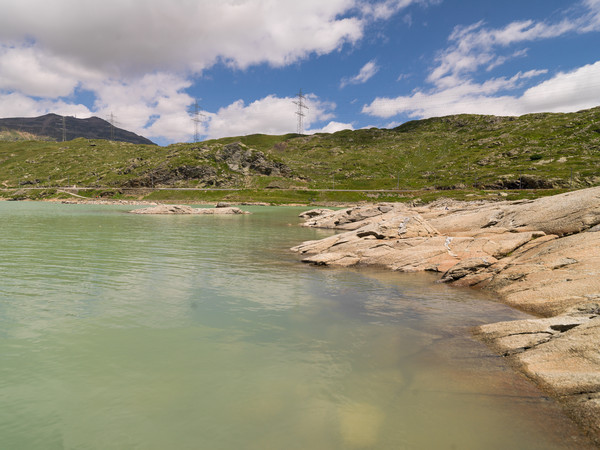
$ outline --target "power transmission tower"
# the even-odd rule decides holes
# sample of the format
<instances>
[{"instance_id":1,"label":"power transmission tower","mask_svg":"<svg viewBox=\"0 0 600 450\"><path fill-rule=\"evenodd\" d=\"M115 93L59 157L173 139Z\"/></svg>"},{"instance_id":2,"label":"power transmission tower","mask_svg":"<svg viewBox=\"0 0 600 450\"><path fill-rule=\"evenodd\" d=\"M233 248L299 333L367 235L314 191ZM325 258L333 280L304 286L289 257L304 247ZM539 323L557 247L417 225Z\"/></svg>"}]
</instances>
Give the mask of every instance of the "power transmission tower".
<instances>
[{"instance_id":1,"label":"power transmission tower","mask_svg":"<svg viewBox=\"0 0 600 450\"><path fill-rule=\"evenodd\" d=\"M192 112L192 119L191 119L194 123L194 143L200 142L199 141L199 125L203 120L206 116L204 114L200 113L200 110L198 100L196 100L193 107Z\"/></svg>"},{"instance_id":2,"label":"power transmission tower","mask_svg":"<svg viewBox=\"0 0 600 450\"><path fill-rule=\"evenodd\" d=\"M302 88L296 96L298 100L293 102L293 103L297 105L297 110L295 114L297 115L297 133L302 135L304 131L303 126L303 119L305 116L303 109L309 109L304 102L305 98L302 92Z\"/></svg>"},{"instance_id":3,"label":"power transmission tower","mask_svg":"<svg viewBox=\"0 0 600 450\"><path fill-rule=\"evenodd\" d=\"M66 140L66 118L64 115L62 118L62 141L65 142Z\"/></svg>"},{"instance_id":4,"label":"power transmission tower","mask_svg":"<svg viewBox=\"0 0 600 450\"><path fill-rule=\"evenodd\" d=\"M115 120L114 115L111 111L110 116L109 122L110 124L110 140L112 141L114 140L115 128L115 124L114 126Z\"/></svg>"}]
</instances>

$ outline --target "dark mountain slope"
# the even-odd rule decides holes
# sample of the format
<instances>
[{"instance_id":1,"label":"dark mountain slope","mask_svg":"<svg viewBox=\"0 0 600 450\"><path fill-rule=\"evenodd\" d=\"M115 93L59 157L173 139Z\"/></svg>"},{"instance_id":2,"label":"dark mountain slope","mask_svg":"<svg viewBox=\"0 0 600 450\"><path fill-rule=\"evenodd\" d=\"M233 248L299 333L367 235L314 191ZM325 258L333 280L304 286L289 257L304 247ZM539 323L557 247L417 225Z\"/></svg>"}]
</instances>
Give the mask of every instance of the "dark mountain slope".
<instances>
[{"instance_id":1,"label":"dark mountain slope","mask_svg":"<svg viewBox=\"0 0 600 450\"><path fill-rule=\"evenodd\" d=\"M8 118L0 119L0 130L5 129L28 133L38 136L51 138L56 141L71 140L78 138L99 139L111 140L138 144L153 145L153 142L143 137L129 131L113 126L108 121L95 117L80 119L69 116L64 117L56 114L48 114L43 116L32 118Z\"/></svg>"}]
</instances>

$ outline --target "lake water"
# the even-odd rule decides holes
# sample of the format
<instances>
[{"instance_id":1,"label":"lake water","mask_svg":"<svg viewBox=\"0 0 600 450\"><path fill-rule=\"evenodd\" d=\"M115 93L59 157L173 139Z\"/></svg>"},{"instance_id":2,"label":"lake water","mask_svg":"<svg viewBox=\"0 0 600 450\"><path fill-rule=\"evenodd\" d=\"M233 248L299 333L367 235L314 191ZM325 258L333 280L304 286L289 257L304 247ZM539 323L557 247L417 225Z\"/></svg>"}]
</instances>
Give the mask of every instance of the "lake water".
<instances>
[{"instance_id":1,"label":"lake water","mask_svg":"<svg viewBox=\"0 0 600 450\"><path fill-rule=\"evenodd\" d=\"M0 449L539 449L584 448L585 441L556 405L469 335L469 328L478 324L526 317L476 292L434 283L434 277L369 270L334 270L303 265L288 248L303 241L332 235L330 231L300 228L297 216L304 208L253 207L247 216L150 216L126 214L133 207L0 201Z\"/></svg>"}]
</instances>

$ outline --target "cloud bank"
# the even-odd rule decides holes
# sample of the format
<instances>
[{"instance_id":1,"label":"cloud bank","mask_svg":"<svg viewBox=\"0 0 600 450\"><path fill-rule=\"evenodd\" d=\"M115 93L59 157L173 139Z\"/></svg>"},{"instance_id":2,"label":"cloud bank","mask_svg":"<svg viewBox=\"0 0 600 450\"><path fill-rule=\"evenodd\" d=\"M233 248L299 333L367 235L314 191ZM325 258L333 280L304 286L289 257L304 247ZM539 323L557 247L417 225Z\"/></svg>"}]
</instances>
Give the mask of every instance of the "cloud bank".
<instances>
[{"instance_id":1,"label":"cloud bank","mask_svg":"<svg viewBox=\"0 0 600 450\"><path fill-rule=\"evenodd\" d=\"M0 25L0 115L38 115L49 111L81 115L105 115L109 111L117 111L123 125L141 133L173 139L190 137L182 131L189 126L189 119L183 111L194 101L185 93L192 80L216 64L223 64L235 70L244 70L254 65L265 64L274 67L283 67L315 55L324 55L355 44L362 39L366 25L408 6L416 0L379 0L364 2L357 0L194 0L107 0L100 2L57 0L50 2L38 0L3 1ZM74 104L73 99L84 91L97 98L93 107ZM226 125L218 125L218 117L241 108L237 102L215 114L214 130L223 129ZM273 122L272 129L279 129L279 125ZM239 128L234 124L231 132Z\"/></svg>"},{"instance_id":2,"label":"cloud bank","mask_svg":"<svg viewBox=\"0 0 600 450\"><path fill-rule=\"evenodd\" d=\"M329 53L345 43L353 43L362 37L363 22L360 16L340 17L354 8L354 2L347 0L308 0L301 2L286 0L197 0L193 2L185 0L106 0L102 2L59 0L44 2L37 0L21 0L3 4L3 13L0 19L0 39L25 51L28 45L68 64L114 76L135 76L158 70L188 70L199 72L220 60L240 68L263 62L276 66L287 64L313 53L322 54Z\"/></svg>"},{"instance_id":3,"label":"cloud bank","mask_svg":"<svg viewBox=\"0 0 600 450\"><path fill-rule=\"evenodd\" d=\"M550 73L548 69L534 69L524 73L520 72L509 78L503 77L490 78L482 82L474 81L476 77L488 72L512 59L526 56L528 51L523 45L535 41L558 38L569 33L582 34L600 31L600 0L587 0L581 3L585 12L574 17L567 17L555 23L541 22L530 20L513 22L501 28L486 28L483 21L467 26L456 26L448 39L450 43L449 47L439 52L426 80L432 87L428 89L418 89L410 95L376 98L362 109L362 113L382 118L389 118L402 114L418 118L464 113L507 115L519 115L535 112L571 112L596 106L600 97L600 61L565 72L555 73L545 80L532 85L532 81Z\"/></svg>"},{"instance_id":4,"label":"cloud bank","mask_svg":"<svg viewBox=\"0 0 600 450\"><path fill-rule=\"evenodd\" d=\"M254 133L275 134L284 134L289 133L296 129L296 123L293 113L296 108L293 97L286 97L282 98L271 95L247 104L243 101L239 100L225 107L219 109L216 113L204 112L203 134L210 138L245 135ZM321 101L313 94L306 94L305 103L310 113L306 115L304 122L305 127L309 129L314 123L329 120L333 117L336 104Z\"/></svg>"}]
</instances>

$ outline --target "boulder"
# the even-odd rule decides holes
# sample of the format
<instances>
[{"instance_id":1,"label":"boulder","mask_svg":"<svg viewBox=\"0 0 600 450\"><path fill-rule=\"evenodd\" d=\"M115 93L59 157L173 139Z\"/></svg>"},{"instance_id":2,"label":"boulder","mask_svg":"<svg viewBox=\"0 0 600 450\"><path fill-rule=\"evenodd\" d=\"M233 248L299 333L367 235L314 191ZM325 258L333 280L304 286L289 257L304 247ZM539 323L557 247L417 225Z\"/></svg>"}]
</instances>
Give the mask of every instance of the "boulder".
<instances>
[{"instance_id":1,"label":"boulder","mask_svg":"<svg viewBox=\"0 0 600 450\"><path fill-rule=\"evenodd\" d=\"M376 222L374 221L357 230L357 236L360 237L374 236L378 239L392 239L416 237L430 237L439 235L439 232L427 222L417 213L409 213L395 214L389 212L381 216L381 221Z\"/></svg>"},{"instance_id":2,"label":"boulder","mask_svg":"<svg viewBox=\"0 0 600 450\"><path fill-rule=\"evenodd\" d=\"M451 282L464 277L467 275L478 272L481 268L486 268L492 265L497 259L490 257L477 257L475 258L468 258L461 261L445 272L442 278L441 282Z\"/></svg>"},{"instance_id":3,"label":"boulder","mask_svg":"<svg viewBox=\"0 0 600 450\"><path fill-rule=\"evenodd\" d=\"M307 211L306 211L300 214L299 217L306 220L307 219L311 219L319 217L322 217L329 214L335 213L335 211L330 209L329 209L317 208L319 209L315 209Z\"/></svg>"},{"instance_id":4,"label":"boulder","mask_svg":"<svg viewBox=\"0 0 600 450\"><path fill-rule=\"evenodd\" d=\"M383 216L391 217L392 215L403 211L407 211L407 207L402 203L392 204L383 204L360 206L336 211L328 210L314 210L306 212L307 216L302 218L309 219L302 225L308 227L348 230L355 230L368 224L382 220Z\"/></svg>"}]
</instances>

